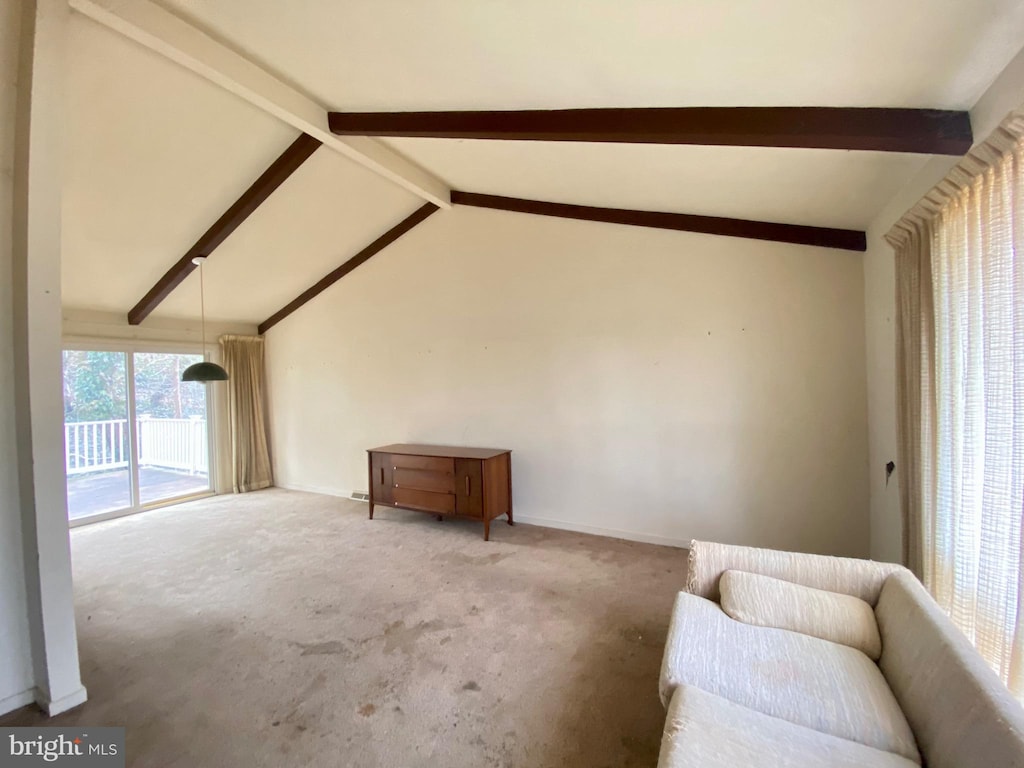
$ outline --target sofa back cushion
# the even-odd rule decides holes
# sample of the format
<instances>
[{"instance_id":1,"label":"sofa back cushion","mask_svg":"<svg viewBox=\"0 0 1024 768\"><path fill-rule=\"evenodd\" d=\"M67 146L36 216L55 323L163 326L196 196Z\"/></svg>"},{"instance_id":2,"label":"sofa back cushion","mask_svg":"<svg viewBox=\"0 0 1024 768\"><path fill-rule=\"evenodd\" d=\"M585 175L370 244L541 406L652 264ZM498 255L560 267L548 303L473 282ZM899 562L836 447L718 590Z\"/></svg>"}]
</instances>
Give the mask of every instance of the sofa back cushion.
<instances>
[{"instance_id":1,"label":"sofa back cushion","mask_svg":"<svg viewBox=\"0 0 1024 768\"><path fill-rule=\"evenodd\" d=\"M878 663L914 733L919 748L929 768L1024 768L1024 710L966 638L951 622L915 577L908 572L900 572L887 577L875 610L882 641L882 654Z\"/></svg>"},{"instance_id":2,"label":"sofa back cushion","mask_svg":"<svg viewBox=\"0 0 1024 768\"><path fill-rule=\"evenodd\" d=\"M881 650L881 643L874 612L868 603L851 595L821 590L766 576L728 569L720 579L721 607L731 618L748 624L789 630L849 646L861 651L873 660L878 660Z\"/></svg>"},{"instance_id":3,"label":"sofa back cushion","mask_svg":"<svg viewBox=\"0 0 1024 768\"><path fill-rule=\"evenodd\" d=\"M720 578L726 570L738 570L760 574L818 589L855 596L874 607L885 579L893 572L905 570L901 565L848 558L781 551L693 540L690 544L687 592L720 603Z\"/></svg>"}]
</instances>

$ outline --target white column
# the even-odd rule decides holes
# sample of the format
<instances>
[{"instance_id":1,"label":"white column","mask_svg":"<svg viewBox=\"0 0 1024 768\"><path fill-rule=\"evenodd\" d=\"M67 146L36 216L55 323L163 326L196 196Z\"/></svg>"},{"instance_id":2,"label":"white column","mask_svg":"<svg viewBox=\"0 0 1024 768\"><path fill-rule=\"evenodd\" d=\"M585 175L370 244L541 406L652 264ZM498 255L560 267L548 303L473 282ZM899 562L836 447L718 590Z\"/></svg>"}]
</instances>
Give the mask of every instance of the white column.
<instances>
[{"instance_id":1,"label":"white column","mask_svg":"<svg viewBox=\"0 0 1024 768\"><path fill-rule=\"evenodd\" d=\"M87 696L80 677L73 599L63 445L62 363L61 358L61 241L62 129L64 122L64 53L69 7L66 0L24 0L15 149L13 227L14 351L18 462L30 634L37 703L52 716L84 702Z\"/></svg>"},{"instance_id":2,"label":"white column","mask_svg":"<svg viewBox=\"0 0 1024 768\"><path fill-rule=\"evenodd\" d=\"M21 29L21 8L19 3L0 4L0 136L0 276L0 714L31 703L34 697L34 682L28 624L16 433L13 359L14 353L11 222L12 218L14 131L16 116L18 54Z\"/></svg>"}]
</instances>

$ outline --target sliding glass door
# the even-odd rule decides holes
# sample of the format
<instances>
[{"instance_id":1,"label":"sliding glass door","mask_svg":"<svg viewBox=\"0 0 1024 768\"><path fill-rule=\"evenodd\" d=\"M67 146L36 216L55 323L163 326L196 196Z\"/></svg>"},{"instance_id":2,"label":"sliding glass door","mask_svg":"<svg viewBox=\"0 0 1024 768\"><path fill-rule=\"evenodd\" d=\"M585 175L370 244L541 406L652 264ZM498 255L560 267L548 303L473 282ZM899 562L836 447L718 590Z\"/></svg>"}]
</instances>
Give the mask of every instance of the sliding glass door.
<instances>
[{"instance_id":1,"label":"sliding glass door","mask_svg":"<svg viewBox=\"0 0 1024 768\"><path fill-rule=\"evenodd\" d=\"M64 352L64 395L65 449L69 519L74 520L128 508L133 505L126 357L123 352L68 350Z\"/></svg>"},{"instance_id":2,"label":"sliding glass door","mask_svg":"<svg viewBox=\"0 0 1024 768\"><path fill-rule=\"evenodd\" d=\"M105 518L212 491L207 392L205 385L179 380L185 367L201 360L201 355L158 352L137 352L68 349L64 354L65 438L69 518L73 523Z\"/></svg>"},{"instance_id":3,"label":"sliding glass door","mask_svg":"<svg viewBox=\"0 0 1024 768\"><path fill-rule=\"evenodd\" d=\"M191 364L203 361L200 355L154 353L134 353L134 387L138 454L140 503L144 505L210 490L208 449L206 387L196 382L181 382L181 372Z\"/></svg>"}]
</instances>

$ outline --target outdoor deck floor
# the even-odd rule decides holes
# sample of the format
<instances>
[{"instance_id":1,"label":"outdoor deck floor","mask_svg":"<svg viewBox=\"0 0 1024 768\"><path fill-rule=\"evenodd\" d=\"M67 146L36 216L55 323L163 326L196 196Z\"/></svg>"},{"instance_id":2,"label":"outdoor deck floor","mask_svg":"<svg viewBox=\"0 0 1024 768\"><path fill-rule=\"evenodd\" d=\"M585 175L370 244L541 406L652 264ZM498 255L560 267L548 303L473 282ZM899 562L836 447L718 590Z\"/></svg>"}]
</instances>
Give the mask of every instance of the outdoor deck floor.
<instances>
[{"instance_id":1,"label":"outdoor deck floor","mask_svg":"<svg viewBox=\"0 0 1024 768\"><path fill-rule=\"evenodd\" d=\"M128 468L108 471L68 476L68 503L69 519L73 520L99 513L131 507L130 484L130 474ZM205 491L210 487L208 475L195 475L167 470L144 467L140 469L140 481L141 499L143 504Z\"/></svg>"}]
</instances>

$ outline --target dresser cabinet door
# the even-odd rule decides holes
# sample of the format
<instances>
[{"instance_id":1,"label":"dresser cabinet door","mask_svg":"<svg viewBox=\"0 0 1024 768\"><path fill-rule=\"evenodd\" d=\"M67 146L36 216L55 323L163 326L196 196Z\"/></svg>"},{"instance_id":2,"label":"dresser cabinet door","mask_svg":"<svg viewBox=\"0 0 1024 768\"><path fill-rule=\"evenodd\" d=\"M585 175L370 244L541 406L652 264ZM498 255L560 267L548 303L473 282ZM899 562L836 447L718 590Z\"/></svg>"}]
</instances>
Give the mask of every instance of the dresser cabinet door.
<instances>
[{"instance_id":1,"label":"dresser cabinet door","mask_svg":"<svg viewBox=\"0 0 1024 768\"><path fill-rule=\"evenodd\" d=\"M455 472L455 480L456 512L461 515L476 517L483 517L483 490L481 461L476 459L456 459Z\"/></svg>"},{"instance_id":2,"label":"dresser cabinet door","mask_svg":"<svg viewBox=\"0 0 1024 768\"><path fill-rule=\"evenodd\" d=\"M370 465L370 483L375 503L383 503L390 504L394 503L393 488L393 469L389 454L372 453Z\"/></svg>"}]
</instances>

